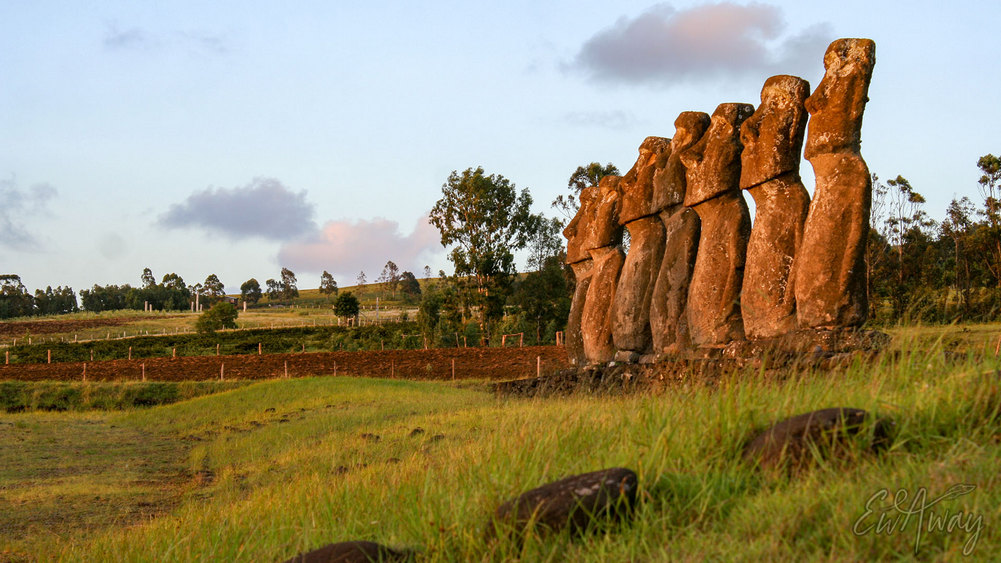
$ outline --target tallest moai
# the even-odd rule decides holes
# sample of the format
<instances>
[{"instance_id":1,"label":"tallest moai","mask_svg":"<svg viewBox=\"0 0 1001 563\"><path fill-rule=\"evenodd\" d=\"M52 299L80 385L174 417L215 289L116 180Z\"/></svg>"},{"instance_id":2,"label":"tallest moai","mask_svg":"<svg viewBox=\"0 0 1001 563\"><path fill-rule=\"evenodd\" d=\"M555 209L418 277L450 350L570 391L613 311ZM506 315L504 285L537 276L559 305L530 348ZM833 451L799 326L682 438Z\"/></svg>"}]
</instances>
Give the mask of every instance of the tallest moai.
<instances>
[{"instance_id":1,"label":"tallest moai","mask_svg":"<svg viewBox=\"0 0 1001 563\"><path fill-rule=\"evenodd\" d=\"M824 56L825 76L805 104L810 114L805 155L812 165L816 176L816 187L804 229L803 240L795 264L795 291L798 325L803 328L823 329L858 326L866 320L868 311L866 288L865 254L871 207L871 179L869 171L860 153L861 125L875 60L875 43L869 39L848 38L835 40L828 48Z\"/></svg>"}]
</instances>

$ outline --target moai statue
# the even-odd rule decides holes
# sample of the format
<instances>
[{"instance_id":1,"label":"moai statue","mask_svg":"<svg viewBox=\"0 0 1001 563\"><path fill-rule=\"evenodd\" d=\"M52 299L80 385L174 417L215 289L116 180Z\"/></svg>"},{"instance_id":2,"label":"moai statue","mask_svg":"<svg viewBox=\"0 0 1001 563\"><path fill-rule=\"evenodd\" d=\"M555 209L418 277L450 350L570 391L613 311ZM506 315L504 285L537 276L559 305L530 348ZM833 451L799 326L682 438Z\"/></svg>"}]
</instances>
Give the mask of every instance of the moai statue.
<instances>
[{"instance_id":1,"label":"moai statue","mask_svg":"<svg viewBox=\"0 0 1001 563\"><path fill-rule=\"evenodd\" d=\"M619 184L621 176L606 176L599 181L593 220L589 222L586 234L587 248L593 261L592 272L581 317L581 333L585 357L589 363L604 363L614 359L615 349L612 337L612 318L611 311L620 274L625 257L622 247L622 228L619 224L618 219L621 203Z\"/></svg>"},{"instance_id":2,"label":"moai statue","mask_svg":"<svg viewBox=\"0 0 1001 563\"><path fill-rule=\"evenodd\" d=\"M686 171L681 159L681 154L701 139L710 125L710 116L703 112L688 111L680 114L675 121L676 132L671 141L669 157L665 166L657 169L654 179L654 204L660 210L659 215L665 231L665 251L654 288L650 306L650 321L654 354L671 354L679 352L688 346L687 320L685 314L690 282L696 258L700 233L700 221L697 213L692 209L683 205L686 191Z\"/></svg>"},{"instance_id":3,"label":"moai statue","mask_svg":"<svg viewBox=\"0 0 1001 563\"><path fill-rule=\"evenodd\" d=\"M740 307L740 298L746 251L751 225L749 211L739 188L741 143L739 135L741 123L753 113L754 108L751 104L725 103L718 106L712 116L710 127L699 141L680 155L686 170L687 189L684 204L697 212L702 222L697 256L690 284L686 314L692 343L696 347L722 347L732 341L745 339Z\"/></svg>"},{"instance_id":4,"label":"moai statue","mask_svg":"<svg viewBox=\"0 0 1001 563\"><path fill-rule=\"evenodd\" d=\"M802 328L825 329L860 326L867 318L866 272L864 258L869 226L871 202L871 176L860 154L860 136L862 119L875 60L875 43L868 39L838 39L829 46L824 57L825 77L805 103L810 114L805 153L815 172L816 185L795 267L795 292L798 324Z\"/></svg>"},{"instance_id":5,"label":"moai statue","mask_svg":"<svg viewBox=\"0 0 1001 563\"><path fill-rule=\"evenodd\" d=\"M650 325L650 307L652 294L664 252L665 236L663 224L657 214L659 209L653 206L654 178L659 166L666 166L671 148L671 140L660 137L647 137L639 148L639 157L634 165L619 183L621 194L621 206L618 223L628 229L630 236L630 245L618 283L612 309L612 325L613 341L617 350L615 360L635 362L641 355L652 351L652 337Z\"/></svg>"},{"instance_id":6,"label":"moai statue","mask_svg":"<svg viewBox=\"0 0 1001 563\"><path fill-rule=\"evenodd\" d=\"M580 205L577 213L567 226L563 232L568 241L566 262L570 265L575 277L576 283L569 316L565 332L565 345L569 359L573 365L584 365L586 360L581 332L581 322L586 296L591 279L593 263L589 252L584 247L589 244L586 236L590 229L589 222L593 222L598 195L598 187L587 187L582 190L579 197Z\"/></svg>"},{"instance_id":7,"label":"moai statue","mask_svg":"<svg viewBox=\"0 0 1001 563\"><path fill-rule=\"evenodd\" d=\"M801 241L810 201L809 194L803 185L799 173L800 157L808 116L804 103L810 92L809 82L797 77L781 75L768 78L761 92L761 106L740 126L742 144L740 186L751 194L755 202L755 217L748 245L741 300L741 310L746 336L751 339L776 337L796 330L796 313L792 274L793 264Z\"/></svg>"}]
</instances>

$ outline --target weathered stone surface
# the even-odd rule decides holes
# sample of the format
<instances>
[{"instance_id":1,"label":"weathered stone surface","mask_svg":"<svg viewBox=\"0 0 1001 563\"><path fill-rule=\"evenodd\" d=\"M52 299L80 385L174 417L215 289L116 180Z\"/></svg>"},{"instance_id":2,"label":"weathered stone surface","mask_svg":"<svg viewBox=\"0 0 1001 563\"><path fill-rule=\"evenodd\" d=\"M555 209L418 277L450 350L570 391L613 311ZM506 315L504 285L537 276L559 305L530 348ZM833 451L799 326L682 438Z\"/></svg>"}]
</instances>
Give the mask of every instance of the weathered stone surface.
<instances>
[{"instance_id":1,"label":"weathered stone surface","mask_svg":"<svg viewBox=\"0 0 1001 563\"><path fill-rule=\"evenodd\" d=\"M700 140L709 127L711 120L709 115L704 112L687 111L679 114L674 123L676 129L671 141L670 151L662 154L667 154L667 163L663 166L657 166L654 176L653 207L656 211L675 210L676 206L682 205L685 201L687 184L685 167L681 160L681 154Z\"/></svg>"},{"instance_id":2,"label":"weathered stone surface","mask_svg":"<svg viewBox=\"0 0 1001 563\"><path fill-rule=\"evenodd\" d=\"M674 354L688 347L690 343L686 310L689 288L697 255L701 226L698 214L691 208L676 206L675 212L663 211L660 216L665 229L665 252L651 298L650 323L654 354Z\"/></svg>"},{"instance_id":3,"label":"weathered stone surface","mask_svg":"<svg viewBox=\"0 0 1001 563\"><path fill-rule=\"evenodd\" d=\"M698 251L690 285L686 312L692 343L696 346L719 346L744 337L740 308L740 297L747 246L751 226L749 212L739 189L741 144L739 136L740 126L753 112L753 106L747 104L725 103L718 106L711 119L710 127L700 140L682 153L681 159L686 168L687 187L685 205L693 208L700 217L701 227Z\"/></svg>"},{"instance_id":4,"label":"weathered stone surface","mask_svg":"<svg viewBox=\"0 0 1001 563\"><path fill-rule=\"evenodd\" d=\"M573 365L582 365L586 363L581 332L581 320L593 266L589 251L593 241L593 229L590 225L594 218L599 196L598 187L589 187L582 190L579 197L580 205L577 213L564 230L563 234L568 239L566 263L570 264L576 279L575 291L565 332L568 357ZM591 240L587 239L591 234Z\"/></svg>"},{"instance_id":5,"label":"weathered stone surface","mask_svg":"<svg viewBox=\"0 0 1001 563\"><path fill-rule=\"evenodd\" d=\"M285 563L341 563L404 562L413 560L414 553L410 551L395 550L373 542L365 541L349 541L330 544L306 553L302 553L286 561Z\"/></svg>"},{"instance_id":6,"label":"weathered stone surface","mask_svg":"<svg viewBox=\"0 0 1001 563\"><path fill-rule=\"evenodd\" d=\"M622 226L637 219L656 214L660 209L656 208L653 203L654 187L654 178L658 170L657 165L666 166L671 150L671 139L652 136L646 138L640 146L638 159L633 166L622 178L620 185L622 199L619 222Z\"/></svg>"},{"instance_id":7,"label":"weathered stone surface","mask_svg":"<svg viewBox=\"0 0 1001 563\"><path fill-rule=\"evenodd\" d=\"M862 325L868 314L864 260L868 234L871 203L871 178L868 168L859 153L862 118L875 59L875 43L867 39L839 39L832 43L825 54L825 77L805 103L810 115L805 154L815 170L816 188L804 229L803 240L795 266L794 277L799 327L826 328Z\"/></svg>"},{"instance_id":8,"label":"weathered stone surface","mask_svg":"<svg viewBox=\"0 0 1001 563\"><path fill-rule=\"evenodd\" d=\"M815 452L823 456L835 455L849 444L850 439L859 432L872 417L866 410L853 408L828 408L799 415L783 420L760 433L744 447L743 458L764 468L791 467L801 467L813 461ZM888 446L891 439L892 423L884 418L873 422L873 440L869 446L876 449Z\"/></svg>"},{"instance_id":9,"label":"weathered stone surface","mask_svg":"<svg viewBox=\"0 0 1001 563\"><path fill-rule=\"evenodd\" d=\"M795 299L792 278L794 260L801 242L803 227L809 209L809 195L802 183L798 172L805 128L808 116L804 103L809 93L809 82L796 77L782 75L769 78L761 91L761 104L752 116L741 125L741 139L743 146L740 188L749 190L756 203L755 219L748 245L741 304L745 333L748 338L770 338L796 330Z\"/></svg>"},{"instance_id":10,"label":"weathered stone surface","mask_svg":"<svg viewBox=\"0 0 1001 563\"><path fill-rule=\"evenodd\" d=\"M742 122L752 115L754 111L753 105L740 103L723 103L718 106L712 115L709 128L700 140L679 155L686 169L686 191L684 206L693 207L700 203L729 192L739 193L740 157L742 146L740 139L740 129Z\"/></svg>"},{"instance_id":11,"label":"weathered stone surface","mask_svg":"<svg viewBox=\"0 0 1001 563\"><path fill-rule=\"evenodd\" d=\"M590 224L586 239L593 262L591 279L585 298L581 321L581 331L585 356L589 362L608 362L614 358L615 350L612 338L611 309L625 256L621 248L622 228L618 222L621 195L619 191L620 176L605 176L599 183L599 197L595 207L594 221Z\"/></svg>"},{"instance_id":12,"label":"weathered stone surface","mask_svg":"<svg viewBox=\"0 0 1001 563\"><path fill-rule=\"evenodd\" d=\"M581 322L581 333L585 357L589 363L600 363L612 361L616 351L612 335L612 320L611 309L625 256L620 246L610 246L592 250L593 264L592 274L585 299Z\"/></svg>"},{"instance_id":13,"label":"weathered stone surface","mask_svg":"<svg viewBox=\"0 0 1001 563\"><path fill-rule=\"evenodd\" d=\"M681 112L675 121L676 132L671 141L671 150L666 166L658 168L654 178L654 200L665 231L665 251L651 297L650 320L653 354L658 355L664 353L675 353L689 345L685 312L690 282L694 266L700 233L700 221L695 211L682 205L685 198L687 184L685 167L681 160L681 154L701 139L710 126L710 117L706 112Z\"/></svg>"},{"instance_id":14,"label":"weathered stone surface","mask_svg":"<svg viewBox=\"0 0 1001 563\"><path fill-rule=\"evenodd\" d=\"M593 525L629 516L636 500L638 481L634 471L624 468L613 468L564 478L526 492L516 498L503 503L495 512L496 526L501 529L513 529L519 531L531 526L549 531L558 531L568 527L572 532L583 532Z\"/></svg>"},{"instance_id":15,"label":"weathered stone surface","mask_svg":"<svg viewBox=\"0 0 1001 563\"><path fill-rule=\"evenodd\" d=\"M587 187L582 190L579 196L580 205L577 212L564 230L563 235L568 241L566 263L571 264L590 259L588 252L591 247L592 241L588 239L588 234L591 230L590 224L593 220L599 198L599 191L597 187Z\"/></svg>"},{"instance_id":16,"label":"weathered stone surface","mask_svg":"<svg viewBox=\"0 0 1001 563\"><path fill-rule=\"evenodd\" d=\"M593 272L593 262L590 258L586 260L570 264L575 276L575 287L570 312L565 330L565 346L571 365L583 365L587 363L581 330L584 307Z\"/></svg>"},{"instance_id":17,"label":"weathered stone surface","mask_svg":"<svg viewBox=\"0 0 1001 563\"><path fill-rule=\"evenodd\" d=\"M653 215L634 220L628 224L631 240L629 251L625 259L615 296L612 312L612 327L614 344L619 351L626 351L640 354L649 352L652 348L652 338L650 322L650 312L651 300L665 249L665 235L664 226L659 216Z\"/></svg>"}]
</instances>

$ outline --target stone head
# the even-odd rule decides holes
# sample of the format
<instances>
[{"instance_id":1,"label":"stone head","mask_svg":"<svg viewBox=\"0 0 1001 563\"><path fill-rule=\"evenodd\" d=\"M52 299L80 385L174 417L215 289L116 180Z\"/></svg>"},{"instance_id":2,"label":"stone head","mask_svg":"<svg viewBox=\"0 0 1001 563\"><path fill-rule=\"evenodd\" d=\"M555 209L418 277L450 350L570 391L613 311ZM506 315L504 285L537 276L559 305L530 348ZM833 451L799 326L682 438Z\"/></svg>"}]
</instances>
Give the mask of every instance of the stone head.
<instances>
[{"instance_id":1,"label":"stone head","mask_svg":"<svg viewBox=\"0 0 1001 563\"><path fill-rule=\"evenodd\" d=\"M754 105L739 103L725 103L719 105L712 115L709 127L700 140L681 153L680 158L686 169L687 188L684 205L691 207L728 192L739 190L740 162L742 146L740 139L740 125L754 113Z\"/></svg>"},{"instance_id":2,"label":"stone head","mask_svg":"<svg viewBox=\"0 0 1001 563\"><path fill-rule=\"evenodd\" d=\"M583 250L590 250L602 247L620 244L622 240L622 228L619 224L619 213L621 205L621 185L622 177L610 175L602 178L598 185L598 192L594 205L594 218L590 225L586 237L586 244Z\"/></svg>"},{"instance_id":3,"label":"stone head","mask_svg":"<svg viewBox=\"0 0 1001 563\"><path fill-rule=\"evenodd\" d=\"M860 134L863 111L868 100L867 94L875 62L875 44L871 39L844 38L833 41L824 56L825 76L813 93L804 103L811 116L805 154L807 158L819 154L842 152L858 152L860 147Z\"/></svg>"},{"instance_id":4,"label":"stone head","mask_svg":"<svg viewBox=\"0 0 1001 563\"><path fill-rule=\"evenodd\" d=\"M660 211L683 203L686 189L685 168L680 159L681 153L697 142L703 135L710 125L710 116L703 112L688 111L680 113L675 122L675 133L671 140L671 146L665 165L657 167L654 177L654 189L653 200L654 208Z\"/></svg>"},{"instance_id":5,"label":"stone head","mask_svg":"<svg viewBox=\"0 0 1001 563\"><path fill-rule=\"evenodd\" d=\"M789 172L798 172L808 115L804 103L810 92L809 82L800 78L787 75L779 75L767 79L761 91L761 103L753 115L742 123L740 138L742 142L740 188L748 189Z\"/></svg>"},{"instance_id":6,"label":"stone head","mask_svg":"<svg viewBox=\"0 0 1001 563\"><path fill-rule=\"evenodd\" d=\"M586 234L589 229L588 223L593 222L596 204L599 196L599 189L595 186L583 188L579 196L580 205L576 214L563 231L563 236L568 239L566 263L571 264L591 258L584 247L587 243Z\"/></svg>"},{"instance_id":7,"label":"stone head","mask_svg":"<svg viewBox=\"0 0 1001 563\"><path fill-rule=\"evenodd\" d=\"M620 223L624 224L642 217L654 214L659 210L652 206L654 176L658 166L664 166L671 149L671 140L661 137L650 136L646 138L640 146L638 159L633 166L622 178L619 184L619 188L622 193L622 205L619 218Z\"/></svg>"}]
</instances>

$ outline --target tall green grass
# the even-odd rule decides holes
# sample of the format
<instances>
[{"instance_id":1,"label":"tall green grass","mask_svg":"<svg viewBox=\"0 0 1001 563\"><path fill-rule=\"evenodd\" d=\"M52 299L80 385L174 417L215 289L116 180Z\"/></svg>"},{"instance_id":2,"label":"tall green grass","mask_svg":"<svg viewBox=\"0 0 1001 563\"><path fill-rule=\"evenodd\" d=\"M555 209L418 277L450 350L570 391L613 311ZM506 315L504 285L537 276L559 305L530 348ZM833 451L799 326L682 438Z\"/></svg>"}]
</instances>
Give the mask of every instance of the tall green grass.
<instances>
[{"instance_id":1,"label":"tall green grass","mask_svg":"<svg viewBox=\"0 0 1001 563\"><path fill-rule=\"evenodd\" d=\"M883 559L957 560L975 536L960 530L923 532L915 549L916 521L897 531L857 535L852 528L864 515L867 501L881 490L918 492L923 486L932 498L961 483L976 486L969 494L934 505L936 514L973 514L983 518L971 553L982 560L1001 550L1001 493L997 486L1001 447L1001 384L992 350L958 359L943 355L943 339L897 339L903 353L837 370L771 375L748 370L711 385L679 385L655 394L517 400L436 383L328 378L268 382L172 405L110 416L106 423L193 443L186 460L189 470L213 476L188 492L170 514L133 527L59 539L43 545L19 544L40 557L87 561L258 561L279 560L329 542L358 539L420 549L422 561L878 560ZM484 533L490 513L504 500L559 477L613 466L630 467L639 473L641 490L634 521L579 540L564 534L488 541ZM761 428L790 415L835 405L863 408L895 420L897 439L889 450L877 455L858 447L846 457L822 462L798 474L759 472L741 461L741 446Z\"/></svg>"}]
</instances>

